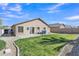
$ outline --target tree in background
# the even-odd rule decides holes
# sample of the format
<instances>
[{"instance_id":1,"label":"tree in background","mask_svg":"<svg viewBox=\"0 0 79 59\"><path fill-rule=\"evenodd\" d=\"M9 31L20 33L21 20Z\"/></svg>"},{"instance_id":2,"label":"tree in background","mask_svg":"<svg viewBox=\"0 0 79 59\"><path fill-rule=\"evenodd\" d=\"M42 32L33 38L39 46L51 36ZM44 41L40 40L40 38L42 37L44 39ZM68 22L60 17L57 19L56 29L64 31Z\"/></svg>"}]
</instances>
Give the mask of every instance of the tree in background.
<instances>
[{"instance_id":1,"label":"tree in background","mask_svg":"<svg viewBox=\"0 0 79 59\"><path fill-rule=\"evenodd\" d=\"M2 26L2 19L0 19L0 26Z\"/></svg>"},{"instance_id":2,"label":"tree in background","mask_svg":"<svg viewBox=\"0 0 79 59\"><path fill-rule=\"evenodd\" d=\"M1 17L0 20L0 28L3 28L2 21Z\"/></svg>"}]
</instances>

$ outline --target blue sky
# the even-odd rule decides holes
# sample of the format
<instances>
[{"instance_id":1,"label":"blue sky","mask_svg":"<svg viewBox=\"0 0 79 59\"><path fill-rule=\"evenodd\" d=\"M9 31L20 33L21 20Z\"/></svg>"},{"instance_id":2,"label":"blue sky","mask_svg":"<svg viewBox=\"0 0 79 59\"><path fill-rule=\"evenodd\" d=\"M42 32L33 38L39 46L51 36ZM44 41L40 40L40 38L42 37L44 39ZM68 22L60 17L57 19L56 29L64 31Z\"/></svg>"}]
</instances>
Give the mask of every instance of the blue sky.
<instances>
[{"instance_id":1,"label":"blue sky","mask_svg":"<svg viewBox=\"0 0 79 59\"><path fill-rule=\"evenodd\" d=\"M34 3L36 4L32 3L0 3L0 18L3 19L3 24L5 25L9 25L10 26L17 23L30 20L36 18L40 18L49 24L58 23L63 23L69 25L79 26L79 3Z\"/></svg>"}]
</instances>

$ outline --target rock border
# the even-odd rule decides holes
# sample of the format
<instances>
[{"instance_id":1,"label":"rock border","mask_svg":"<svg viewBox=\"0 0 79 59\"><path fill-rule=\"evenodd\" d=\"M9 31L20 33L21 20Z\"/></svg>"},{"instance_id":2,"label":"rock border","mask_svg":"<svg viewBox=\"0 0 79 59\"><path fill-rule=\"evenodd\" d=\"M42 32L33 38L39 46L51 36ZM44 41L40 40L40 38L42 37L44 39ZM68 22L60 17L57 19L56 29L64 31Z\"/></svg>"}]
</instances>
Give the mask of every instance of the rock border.
<instances>
[{"instance_id":1,"label":"rock border","mask_svg":"<svg viewBox=\"0 0 79 59\"><path fill-rule=\"evenodd\" d=\"M74 47L72 46L71 45L70 48L68 48L66 48L70 45L71 42L72 44L72 41L76 40L79 36L79 35L75 38L74 39L74 40L72 40L65 44L65 46L61 49L59 54L57 55L60 56L65 56L65 55L67 52L66 52L67 50L68 49L69 50L68 53L69 52L72 50L70 50L69 49L72 48L71 49Z\"/></svg>"}]
</instances>

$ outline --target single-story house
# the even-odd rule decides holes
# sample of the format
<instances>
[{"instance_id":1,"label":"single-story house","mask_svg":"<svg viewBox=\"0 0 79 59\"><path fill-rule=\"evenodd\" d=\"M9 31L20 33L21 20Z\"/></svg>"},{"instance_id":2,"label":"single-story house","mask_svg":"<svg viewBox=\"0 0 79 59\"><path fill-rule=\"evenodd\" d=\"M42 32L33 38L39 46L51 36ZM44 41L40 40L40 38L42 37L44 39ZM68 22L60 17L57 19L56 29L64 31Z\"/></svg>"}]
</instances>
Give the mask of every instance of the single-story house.
<instances>
[{"instance_id":1,"label":"single-story house","mask_svg":"<svg viewBox=\"0 0 79 59\"><path fill-rule=\"evenodd\" d=\"M34 35L41 34L46 34L50 33L50 29L49 25L39 18L38 18L28 21L23 22L15 24L11 26L12 30L14 30L15 35L18 36L25 36L23 37L33 34L33 35L36 34Z\"/></svg>"}]
</instances>

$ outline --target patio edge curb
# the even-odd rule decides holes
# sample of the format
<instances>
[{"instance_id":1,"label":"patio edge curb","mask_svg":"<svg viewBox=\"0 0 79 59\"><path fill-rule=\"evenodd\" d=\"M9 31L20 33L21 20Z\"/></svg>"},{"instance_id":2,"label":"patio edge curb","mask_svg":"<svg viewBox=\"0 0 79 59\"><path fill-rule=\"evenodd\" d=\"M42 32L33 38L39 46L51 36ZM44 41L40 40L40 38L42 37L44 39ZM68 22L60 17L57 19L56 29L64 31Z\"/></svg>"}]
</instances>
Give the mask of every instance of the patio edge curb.
<instances>
[{"instance_id":1,"label":"patio edge curb","mask_svg":"<svg viewBox=\"0 0 79 59\"><path fill-rule=\"evenodd\" d=\"M20 56L19 52L19 48L15 43L14 41L13 45L15 46L16 50L16 56Z\"/></svg>"}]
</instances>

